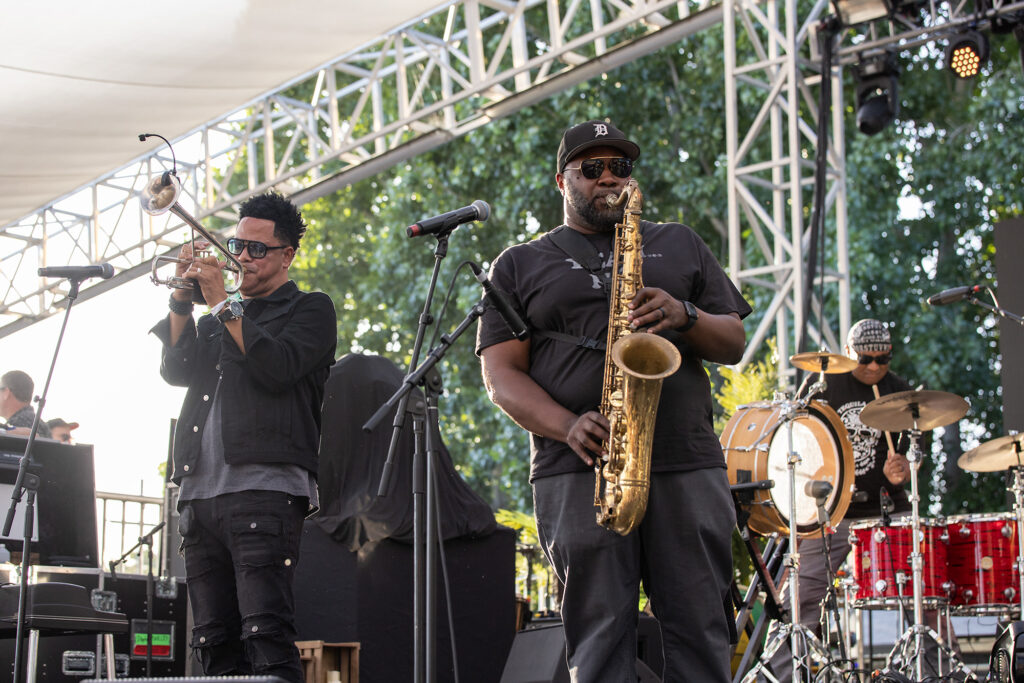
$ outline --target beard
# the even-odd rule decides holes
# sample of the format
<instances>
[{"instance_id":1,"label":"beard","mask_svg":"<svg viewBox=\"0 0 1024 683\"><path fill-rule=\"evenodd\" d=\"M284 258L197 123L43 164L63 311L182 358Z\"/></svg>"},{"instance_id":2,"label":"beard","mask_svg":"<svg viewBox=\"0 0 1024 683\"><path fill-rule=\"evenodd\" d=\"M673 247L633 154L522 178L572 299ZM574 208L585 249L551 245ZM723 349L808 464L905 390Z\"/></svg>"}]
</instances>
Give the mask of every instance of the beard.
<instances>
[{"instance_id":1,"label":"beard","mask_svg":"<svg viewBox=\"0 0 1024 683\"><path fill-rule=\"evenodd\" d=\"M608 205L604 195L592 201L588 201L577 187L568 181L565 185L568 191L568 197L569 203L581 219L597 232L613 232L616 224L622 222L624 213L625 203L618 207L612 207ZM607 194L615 194L611 192Z\"/></svg>"}]
</instances>

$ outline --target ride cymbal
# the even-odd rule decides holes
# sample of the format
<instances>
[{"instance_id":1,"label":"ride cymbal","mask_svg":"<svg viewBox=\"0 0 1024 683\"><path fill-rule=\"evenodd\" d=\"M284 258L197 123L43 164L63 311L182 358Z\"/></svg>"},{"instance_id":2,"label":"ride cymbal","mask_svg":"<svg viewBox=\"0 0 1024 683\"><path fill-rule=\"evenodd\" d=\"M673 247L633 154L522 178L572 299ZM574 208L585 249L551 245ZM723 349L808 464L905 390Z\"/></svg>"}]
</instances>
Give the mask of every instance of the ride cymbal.
<instances>
[{"instance_id":1,"label":"ride cymbal","mask_svg":"<svg viewBox=\"0 0 1024 683\"><path fill-rule=\"evenodd\" d=\"M804 352L790 356L789 361L796 368L814 373L836 374L849 372L858 366L858 362L846 356L824 352Z\"/></svg>"},{"instance_id":2,"label":"ride cymbal","mask_svg":"<svg viewBox=\"0 0 1024 683\"><path fill-rule=\"evenodd\" d=\"M957 462L958 466L964 470L976 472L990 472L1006 470L1012 467L1023 465L1021 453L1024 434L1013 434L988 441L961 455Z\"/></svg>"},{"instance_id":3,"label":"ride cymbal","mask_svg":"<svg viewBox=\"0 0 1024 683\"><path fill-rule=\"evenodd\" d=\"M917 414L916 427L919 431L927 431L956 422L966 414L969 407L967 401L955 394L940 391L920 390L914 390L890 394L879 398L866 405L862 411L860 417L862 423L873 428L892 432L908 430L915 428L915 410Z\"/></svg>"}]
</instances>

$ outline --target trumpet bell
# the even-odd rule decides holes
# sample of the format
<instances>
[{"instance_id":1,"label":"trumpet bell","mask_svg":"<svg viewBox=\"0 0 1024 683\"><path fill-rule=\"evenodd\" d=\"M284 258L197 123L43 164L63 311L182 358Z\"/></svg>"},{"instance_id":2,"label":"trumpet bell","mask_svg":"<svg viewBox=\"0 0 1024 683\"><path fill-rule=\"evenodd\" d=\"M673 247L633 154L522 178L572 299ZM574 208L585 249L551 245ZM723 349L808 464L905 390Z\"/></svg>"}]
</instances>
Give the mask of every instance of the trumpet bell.
<instances>
[{"instance_id":1,"label":"trumpet bell","mask_svg":"<svg viewBox=\"0 0 1024 683\"><path fill-rule=\"evenodd\" d=\"M145 212L151 215L160 215L170 210L177 200L181 192L181 182L174 173L168 171L153 177L144 189L141 197L142 207Z\"/></svg>"}]
</instances>

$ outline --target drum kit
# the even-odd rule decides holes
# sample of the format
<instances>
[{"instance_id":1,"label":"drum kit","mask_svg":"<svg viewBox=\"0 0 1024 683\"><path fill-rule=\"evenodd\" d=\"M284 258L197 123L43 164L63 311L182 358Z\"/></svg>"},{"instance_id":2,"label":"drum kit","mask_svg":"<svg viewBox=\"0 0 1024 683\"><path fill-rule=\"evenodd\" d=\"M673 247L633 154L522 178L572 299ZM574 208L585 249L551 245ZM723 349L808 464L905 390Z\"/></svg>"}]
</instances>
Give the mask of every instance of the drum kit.
<instances>
[{"instance_id":1,"label":"drum kit","mask_svg":"<svg viewBox=\"0 0 1024 683\"><path fill-rule=\"evenodd\" d=\"M921 518L918 474L923 456L920 446L921 433L957 422L968 412L968 402L952 393L916 389L880 396L865 406L859 416L865 426L886 432L907 432L910 437L910 515L903 519L862 520L849 525L853 554L852 579L847 579L847 604L856 608L898 610L900 634L888 656L886 668L923 681L926 647L939 650L964 681L975 677L942 636L926 623L925 610L968 616L1024 614L1024 550L1019 541L1024 530L1024 434L1014 434L987 442L960 456L958 466L972 472L1013 471L1014 512L962 515L940 519ZM773 401L739 406L721 434L730 482L733 486L787 479L787 486L758 486L752 499L747 497L744 516L751 531L765 536L789 534L789 549L798 549L797 538L818 534L841 523L854 492L853 455L846 429L834 410L813 397L825 389L825 375L851 371L858 361L821 351L790 356L791 365L820 376L802 399L806 381L793 399L778 394ZM788 641L793 657L792 681L817 680L811 672L838 665L814 634L799 622L799 551L786 555L790 616L767 642L760 660L741 680L777 680L766 668L775 652ZM904 611L912 605L914 618L905 624ZM840 659L847 658L840 642Z\"/></svg>"}]
</instances>

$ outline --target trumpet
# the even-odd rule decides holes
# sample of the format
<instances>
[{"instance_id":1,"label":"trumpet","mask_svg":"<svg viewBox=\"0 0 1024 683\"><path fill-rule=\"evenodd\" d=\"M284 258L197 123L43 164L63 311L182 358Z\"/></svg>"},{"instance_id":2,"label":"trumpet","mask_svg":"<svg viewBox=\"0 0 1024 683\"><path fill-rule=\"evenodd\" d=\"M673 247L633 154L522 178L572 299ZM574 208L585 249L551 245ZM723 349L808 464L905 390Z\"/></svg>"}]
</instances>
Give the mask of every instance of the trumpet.
<instances>
[{"instance_id":1,"label":"trumpet","mask_svg":"<svg viewBox=\"0 0 1024 683\"><path fill-rule=\"evenodd\" d=\"M152 178L141 194L140 201L142 210L152 216L160 215L168 211L182 220L192 228L193 255L209 254L208 250L196 251L195 246L195 232L199 234L208 241L209 245L224 255L228 263L222 269L233 274L233 282L225 284L225 290L228 295L238 291L241 287L244 275L244 266L220 242L214 235L207 230L177 202L181 192L181 183L174 171L166 171L160 175ZM165 255L158 255L152 260L150 280L155 284L180 289L191 289L193 300L197 303L206 303L196 279L174 276L161 280L157 274L157 268L166 263L190 263L191 261Z\"/></svg>"}]
</instances>

